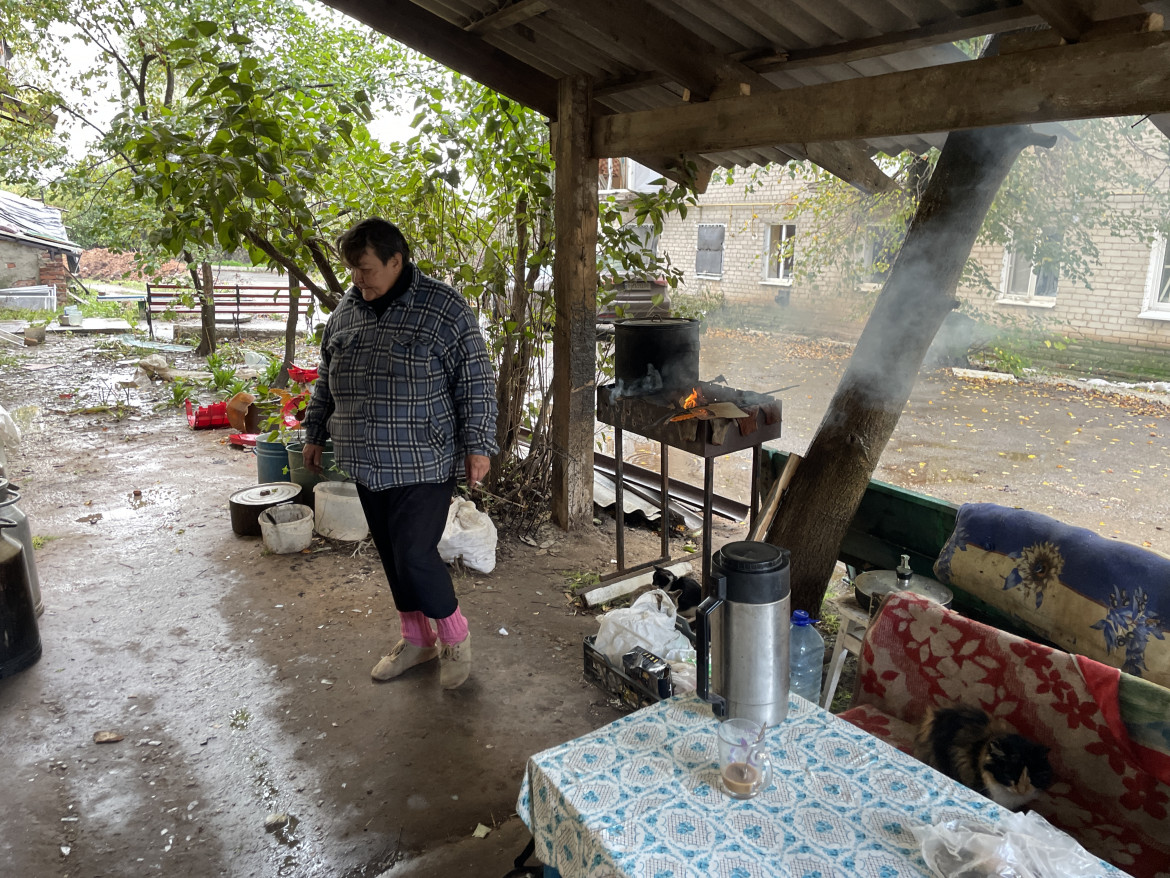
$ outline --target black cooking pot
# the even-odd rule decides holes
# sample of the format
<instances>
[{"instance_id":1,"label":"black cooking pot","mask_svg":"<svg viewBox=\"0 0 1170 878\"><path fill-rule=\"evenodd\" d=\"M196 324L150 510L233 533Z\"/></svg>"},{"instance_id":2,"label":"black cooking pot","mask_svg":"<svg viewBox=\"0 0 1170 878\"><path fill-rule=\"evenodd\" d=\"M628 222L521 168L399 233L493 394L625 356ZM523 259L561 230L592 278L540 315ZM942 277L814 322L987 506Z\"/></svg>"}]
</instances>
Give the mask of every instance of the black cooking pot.
<instances>
[{"instance_id":1,"label":"black cooking pot","mask_svg":"<svg viewBox=\"0 0 1170 878\"><path fill-rule=\"evenodd\" d=\"M688 318L638 318L615 322L615 376L618 394L622 396L639 396L662 392L688 391L698 385L700 343L699 338L699 321Z\"/></svg>"},{"instance_id":2,"label":"black cooking pot","mask_svg":"<svg viewBox=\"0 0 1170 878\"><path fill-rule=\"evenodd\" d=\"M229 505L233 532L241 536L262 536L259 517L262 512L274 506L295 501L301 493L301 485L288 482L264 483L234 492L229 498Z\"/></svg>"}]
</instances>

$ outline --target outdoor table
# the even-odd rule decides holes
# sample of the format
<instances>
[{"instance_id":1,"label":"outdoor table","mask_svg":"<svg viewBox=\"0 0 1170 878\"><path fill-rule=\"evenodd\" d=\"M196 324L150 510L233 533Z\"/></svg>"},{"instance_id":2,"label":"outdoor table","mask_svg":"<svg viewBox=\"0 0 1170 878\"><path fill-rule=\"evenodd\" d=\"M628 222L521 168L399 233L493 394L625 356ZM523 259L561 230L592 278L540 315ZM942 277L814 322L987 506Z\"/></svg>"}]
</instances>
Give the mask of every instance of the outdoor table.
<instances>
[{"instance_id":1,"label":"outdoor table","mask_svg":"<svg viewBox=\"0 0 1170 878\"><path fill-rule=\"evenodd\" d=\"M791 695L788 720L766 731L773 768L772 784L753 799L735 801L719 790L716 726L709 704L686 694L643 708L591 733L530 757L516 810L535 838L535 856L566 878L724 876L728 878L864 876L931 876L911 827L962 818L994 826L1009 813L1000 806L802 698ZM1124 873L1101 861L1101 875L1124 878Z\"/></svg>"}]
</instances>

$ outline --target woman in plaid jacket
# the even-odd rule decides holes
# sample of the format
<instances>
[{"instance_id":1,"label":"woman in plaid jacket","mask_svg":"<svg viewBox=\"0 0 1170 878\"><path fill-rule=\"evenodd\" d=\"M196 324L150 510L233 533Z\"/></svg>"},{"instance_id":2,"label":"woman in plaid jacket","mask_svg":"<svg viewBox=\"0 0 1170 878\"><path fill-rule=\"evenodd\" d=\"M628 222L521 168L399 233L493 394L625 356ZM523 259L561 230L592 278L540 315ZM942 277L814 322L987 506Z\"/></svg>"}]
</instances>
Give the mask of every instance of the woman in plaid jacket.
<instances>
[{"instance_id":1,"label":"woman in plaid jacket","mask_svg":"<svg viewBox=\"0 0 1170 878\"><path fill-rule=\"evenodd\" d=\"M469 630L438 549L457 476L462 473L473 488L484 479L497 448L495 441L496 403L494 375L483 336L466 301L455 289L421 273L410 260L410 247L397 227L384 219L372 218L359 222L340 237L338 247L355 283L330 316L322 338L320 371L303 423L306 431L305 466L318 472L325 443L332 437L337 464L357 482L359 495L401 619L401 639L371 671L375 680L391 680L416 665L439 658L441 687L455 689L468 678L471 667Z\"/></svg>"}]
</instances>

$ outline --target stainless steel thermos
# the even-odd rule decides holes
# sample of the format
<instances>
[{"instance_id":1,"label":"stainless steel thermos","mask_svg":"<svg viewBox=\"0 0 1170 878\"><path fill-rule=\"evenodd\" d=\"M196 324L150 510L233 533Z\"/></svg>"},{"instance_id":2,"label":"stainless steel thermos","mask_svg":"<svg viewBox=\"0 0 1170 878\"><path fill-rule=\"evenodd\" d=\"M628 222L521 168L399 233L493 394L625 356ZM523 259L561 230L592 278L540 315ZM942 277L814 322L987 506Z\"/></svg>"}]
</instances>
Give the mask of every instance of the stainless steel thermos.
<instances>
[{"instance_id":1,"label":"stainless steel thermos","mask_svg":"<svg viewBox=\"0 0 1170 878\"><path fill-rule=\"evenodd\" d=\"M790 552L766 542L740 541L729 543L712 554L709 596L699 607L696 614L698 649L698 696L710 702L715 716L744 718L771 725L784 721L787 714L789 686Z\"/></svg>"}]
</instances>

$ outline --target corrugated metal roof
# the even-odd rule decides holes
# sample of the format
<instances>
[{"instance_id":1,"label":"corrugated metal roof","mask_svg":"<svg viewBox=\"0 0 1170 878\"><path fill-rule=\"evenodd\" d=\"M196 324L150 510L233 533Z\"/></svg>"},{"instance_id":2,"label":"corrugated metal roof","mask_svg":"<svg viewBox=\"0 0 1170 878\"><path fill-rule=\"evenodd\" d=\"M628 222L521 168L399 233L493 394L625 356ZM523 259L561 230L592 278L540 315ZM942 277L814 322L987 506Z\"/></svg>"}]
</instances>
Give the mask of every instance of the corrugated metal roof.
<instances>
[{"instance_id":1,"label":"corrugated metal roof","mask_svg":"<svg viewBox=\"0 0 1170 878\"><path fill-rule=\"evenodd\" d=\"M61 210L11 193L0 191L0 238L11 240L65 252L80 253L82 248L70 240L61 218Z\"/></svg>"},{"instance_id":2,"label":"corrugated metal roof","mask_svg":"<svg viewBox=\"0 0 1170 878\"><path fill-rule=\"evenodd\" d=\"M516 96L546 113L555 113L555 81L568 75L585 74L594 81L595 106L620 114L681 105L689 58L672 55L672 40L703 48L704 70L744 71L759 86L789 89L952 64L969 59L954 41L1027 28L1048 27L1067 32L1075 21L1089 28L1094 22L1146 12L1170 13L1170 0L1047 0L1028 4L1019 0L626 0L411 0L326 0L332 4L452 66ZM945 141L942 133L898 137L887 136L858 142L865 153L920 151ZM721 167L741 164L746 160L787 160L782 143L773 148L737 149L703 155ZM1049 21L1033 10L1048 10ZM484 72L501 74L495 83Z\"/></svg>"}]
</instances>

